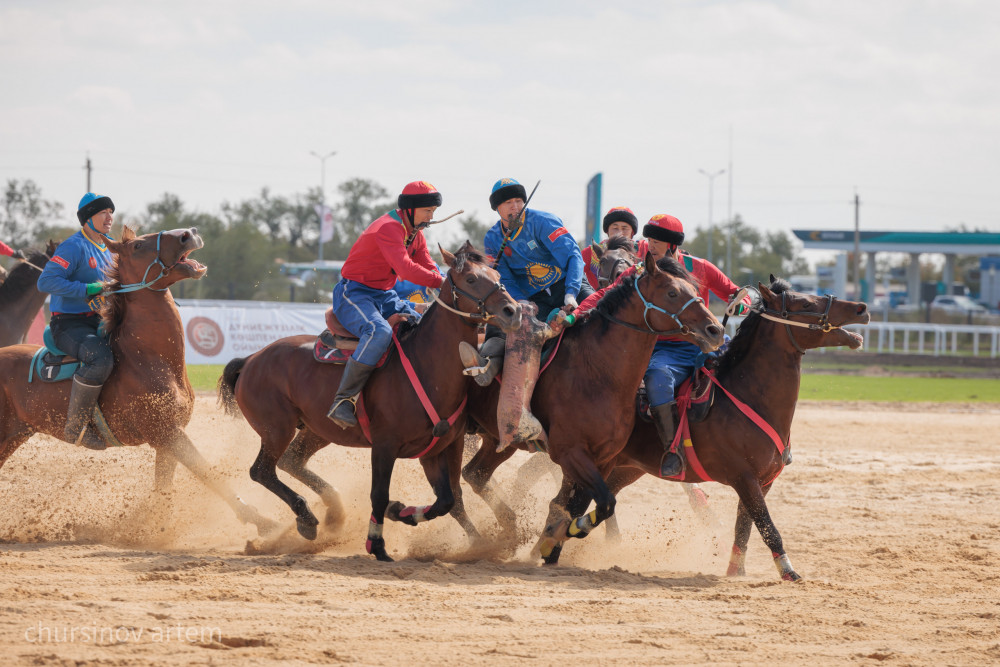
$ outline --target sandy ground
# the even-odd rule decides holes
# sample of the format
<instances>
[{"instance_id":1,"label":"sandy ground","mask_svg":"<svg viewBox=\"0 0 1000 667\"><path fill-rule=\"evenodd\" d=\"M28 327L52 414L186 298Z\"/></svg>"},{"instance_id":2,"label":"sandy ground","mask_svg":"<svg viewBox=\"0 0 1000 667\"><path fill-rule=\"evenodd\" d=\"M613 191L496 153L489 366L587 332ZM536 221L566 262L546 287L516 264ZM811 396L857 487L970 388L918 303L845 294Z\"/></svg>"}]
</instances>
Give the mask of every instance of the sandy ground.
<instances>
[{"instance_id":1,"label":"sandy ground","mask_svg":"<svg viewBox=\"0 0 1000 667\"><path fill-rule=\"evenodd\" d=\"M171 504L152 496L152 451L145 447L92 453L36 435L0 469L0 664L123 665L356 663L361 664L890 664L979 665L1000 663L1000 406L803 404L792 436L796 458L767 499L802 583L782 583L756 530L751 537L746 578L725 578L736 500L730 489L708 484L715 522L695 517L680 486L647 478L622 492L617 505L623 540L609 544L600 527L586 540L568 543L559 567L541 567L529 553L556 481L546 476L529 491L516 487L517 466L528 458L520 453L497 474L521 513L523 540L513 557L468 549L464 534L448 516L415 528L387 523L387 546L398 562L384 565L364 554L369 478L367 452L331 447L317 455L314 468L342 490L349 517L343 530L312 545L290 538L277 553L245 554L255 531L238 523L226 506L179 469ZM208 396L200 398L188 434L244 498L272 517L291 523L291 512L245 474L258 446L247 424L225 418ZM432 495L417 463L405 460L397 465L392 496L410 504L431 502ZM488 508L467 491L468 508L485 531L494 526Z\"/></svg>"}]
</instances>

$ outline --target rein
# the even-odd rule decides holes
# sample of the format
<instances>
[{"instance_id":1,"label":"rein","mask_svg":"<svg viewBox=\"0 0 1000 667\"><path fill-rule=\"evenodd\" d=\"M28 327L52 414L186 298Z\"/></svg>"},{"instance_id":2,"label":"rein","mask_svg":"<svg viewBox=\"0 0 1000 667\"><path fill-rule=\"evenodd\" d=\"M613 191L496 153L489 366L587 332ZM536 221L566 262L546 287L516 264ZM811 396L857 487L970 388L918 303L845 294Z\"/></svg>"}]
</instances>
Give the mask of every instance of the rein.
<instances>
[{"instance_id":1,"label":"rein","mask_svg":"<svg viewBox=\"0 0 1000 667\"><path fill-rule=\"evenodd\" d=\"M486 311L486 301L495 293L499 291L505 294L506 290L503 285L496 281L493 282L493 287L484 297L480 298L458 287L449 272L448 281L452 289L454 307L450 306L440 299L439 294L434 294L434 301L443 308L477 324L488 322L496 316ZM458 295L463 296L477 304L478 311L474 313L458 310Z\"/></svg>"},{"instance_id":2,"label":"rein","mask_svg":"<svg viewBox=\"0 0 1000 667\"><path fill-rule=\"evenodd\" d=\"M140 282L121 286L117 289L113 290L108 290L105 294L115 294L132 292L147 288L159 292L166 291L169 287L158 289L150 287L167 274L172 267L167 267L160 258L160 243L163 231L160 231L157 236L156 255L155 259L148 265ZM151 269L157 264L161 267L160 272L153 280L147 281L146 279Z\"/></svg>"},{"instance_id":3,"label":"rein","mask_svg":"<svg viewBox=\"0 0 1000 667\"><path fill-rule=\"evenodd\" d=\"M652 333L659 336L672 335L682 335L690 333L690 329L679 321L679 317L688 307L695 303L703 303L703 299L698 296L693 297L684 304L676 314L657 306L643 296L637 278L633 278L632 283L636 293L644 306L643 319L646 329L621 320L605 312L596 305L593 310L602 317L615 324L644 333ZM679 328L672 330L655 330L648 320L648 314L650 310L662 313L671 318Z\"/></svg>"}]
</instances>

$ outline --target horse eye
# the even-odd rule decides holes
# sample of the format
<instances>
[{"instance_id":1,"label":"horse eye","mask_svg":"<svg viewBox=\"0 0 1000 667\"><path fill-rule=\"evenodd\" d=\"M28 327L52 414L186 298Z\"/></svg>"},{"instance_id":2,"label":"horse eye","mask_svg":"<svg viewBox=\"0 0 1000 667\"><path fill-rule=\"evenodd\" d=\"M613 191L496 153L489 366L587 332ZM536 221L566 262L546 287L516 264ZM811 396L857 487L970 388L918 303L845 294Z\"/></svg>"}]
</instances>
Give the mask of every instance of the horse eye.
<instances>
[{"instance_id":1,"label":"horse eye","mask_svg":"<svg viewBox=\"0 0 1000 667\"><path fill-rule=\"evenodd\" d=\"M134 250L140 250L142 247L143 243L141 242L136 242L134 246Z\"/></svg>"},{"instance_id":2,"label":"horse eye","mask_svg":"<svg viewBox=\"0 0 1000 667\"><path fill-rule=\"evenodd\" d=\"M476 277L471 275L466 277L466 283L470 285L476 282Z\"/></svg>"},{"instance_id":3,"label":"horse eye","mask_svg":"<svg viewBox=\"0 0 1000 667\"><path fill-rule=\"evenodd\" d=\"M675 290L669 290L668 292L668 296L672 298L676 298L678 296L678 292Z\"/></svg>"}]
</instances>

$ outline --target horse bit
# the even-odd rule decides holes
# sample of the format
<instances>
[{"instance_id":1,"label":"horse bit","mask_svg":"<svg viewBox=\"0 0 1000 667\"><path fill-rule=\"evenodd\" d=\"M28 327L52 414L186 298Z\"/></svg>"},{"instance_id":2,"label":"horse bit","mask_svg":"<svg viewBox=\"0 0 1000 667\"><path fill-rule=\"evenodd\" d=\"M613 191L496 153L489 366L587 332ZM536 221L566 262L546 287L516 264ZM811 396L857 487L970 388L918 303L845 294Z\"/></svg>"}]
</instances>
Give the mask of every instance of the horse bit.
<instances>
[{"instance_id":1,"label":"horse bit","mask_svg":"<svg viewBox=\"0 0 1000 667\"><path fill-rule=\"evenodd\" d=\"M486 310L486 301L496 292L506 293L506 290L503 285L496 281L493 282L493 287L484 297L480 298L458 287L449 271L447 281L451 287L453 307L445 303L440 299L439 294L434 294L434 300L445 309L462 317L473 321L478 324L487 322L497 317ZM458 301L459 295L463 296L477 304L478 311L473 313L458 310Z\"/></svg>"}]
</instances>

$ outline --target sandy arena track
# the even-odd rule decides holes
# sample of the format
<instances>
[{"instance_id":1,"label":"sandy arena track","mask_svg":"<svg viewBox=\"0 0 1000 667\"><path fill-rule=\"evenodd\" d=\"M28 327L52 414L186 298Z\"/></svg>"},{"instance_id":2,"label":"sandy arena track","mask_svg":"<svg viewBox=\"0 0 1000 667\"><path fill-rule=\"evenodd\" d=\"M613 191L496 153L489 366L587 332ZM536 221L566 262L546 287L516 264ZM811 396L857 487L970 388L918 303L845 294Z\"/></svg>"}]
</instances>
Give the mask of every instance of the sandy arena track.
<instances>
[{"instance_id":1,"label":"sandy arena track","mask_svg":"<svg viewBox=\"0 0 1000 667\"><path fill-rule=\"evenodd\" d=\"M152 452L147 447L92 453L36 435L0 469L0 664L33 665L332 664L800 664L979 665L1000 663L1000 406L869 406L802 403L793 432L795 462L777 482L768 503L802 583L782 583L758 534L752 534L745 579L725 578L736 500L732 490L706 484L719 524L705 525L691 512L680 486L646 478L621 493L617 509L624 540L610 545L600 527L587 540L568 543L560 567L542 568L529 552L556 483L546 476L528 492L514 488L516 467L528 457L520 453L497 474L522 513L524 540L512 558L468 551L460 528L448 517L415 528L387 523L386 540L396 564L381 564L364 554L369 479L368 452L331 447L317 455L314 468L342 490L349 516L345 529L316 547L290 538L279 553L246 555L245 547L255 530L239 525L228 509L179 469L171 509L152 497ZM201 396L188 434L247 500L275 519L291 522L291 512L245 474L258 446L248 425L224 417L209 396ZM433 496L415 461L397 463L392 496L409 504L430 502ZM469 510L484 530L494 525L487 508L467 490Z\"/></svg>"}]
</instances>

